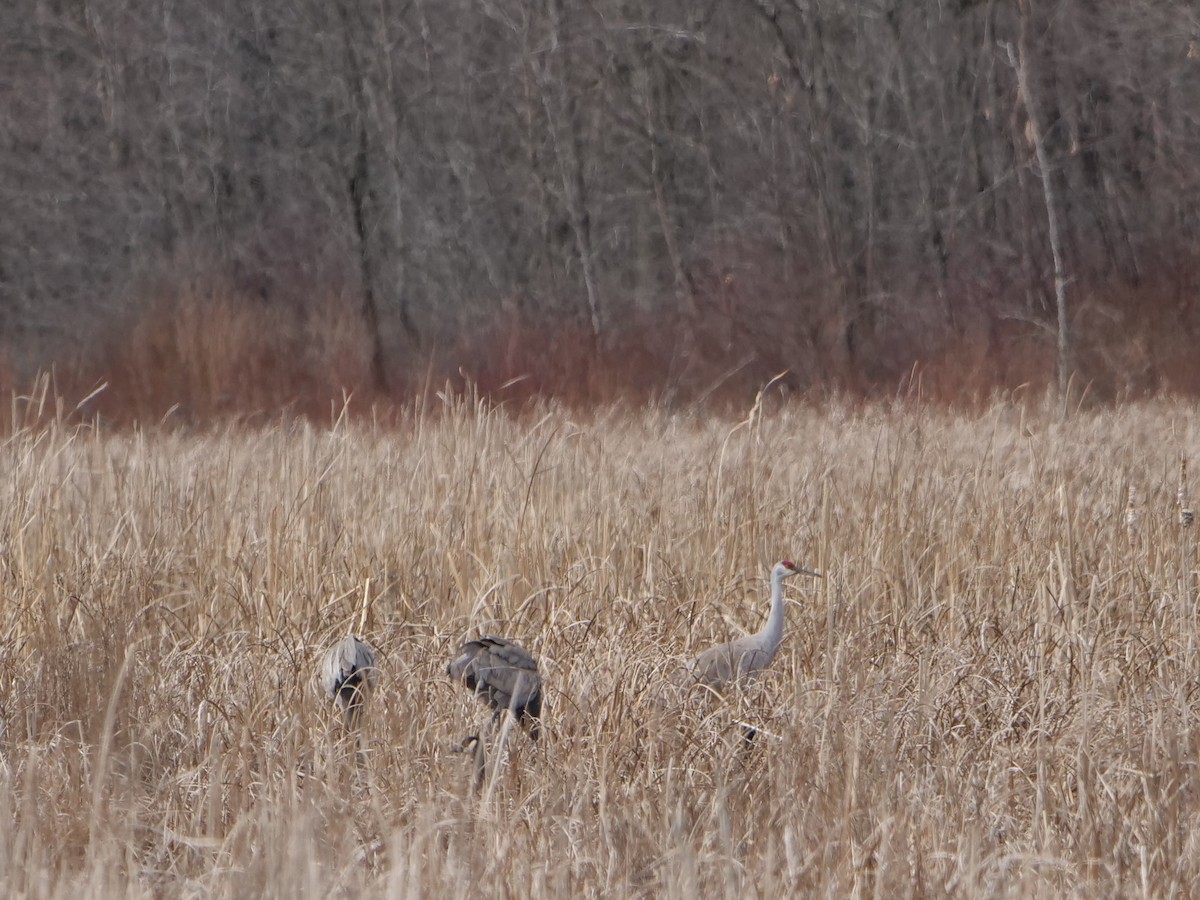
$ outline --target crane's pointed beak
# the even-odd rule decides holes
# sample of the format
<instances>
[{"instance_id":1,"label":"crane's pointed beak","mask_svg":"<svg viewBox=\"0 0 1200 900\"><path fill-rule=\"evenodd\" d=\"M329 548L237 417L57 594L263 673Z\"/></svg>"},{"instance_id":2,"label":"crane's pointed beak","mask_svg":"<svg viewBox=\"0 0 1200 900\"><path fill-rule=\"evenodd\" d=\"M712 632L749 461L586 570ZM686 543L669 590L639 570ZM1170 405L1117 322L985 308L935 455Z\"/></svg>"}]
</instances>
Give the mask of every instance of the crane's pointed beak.
<instances>
[{"instance_id":1,"label":"crane's pointed beak","mask_svg":"<svg viewBox=\"0 0 1200 900\"><path fill-rule=\"evenodd\" d=\"M820 571L803 568L798 568L794 570L796 574L800 574L807 575L818 578L823 578L824 576Z\"/></svg>"}]
</instances>

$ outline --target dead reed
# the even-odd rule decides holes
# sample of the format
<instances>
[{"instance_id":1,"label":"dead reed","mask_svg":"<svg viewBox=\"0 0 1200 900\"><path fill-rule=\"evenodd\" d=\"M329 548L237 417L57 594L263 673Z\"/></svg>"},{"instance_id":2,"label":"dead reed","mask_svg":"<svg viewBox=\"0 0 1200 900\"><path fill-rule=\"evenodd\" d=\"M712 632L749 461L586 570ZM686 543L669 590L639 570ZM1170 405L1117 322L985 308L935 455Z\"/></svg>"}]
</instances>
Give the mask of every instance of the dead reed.
<instances>
[{"instance_id":1,"label":"dead reed","mask_svg":"<svg viewBox=\"0 0 1200 900\"><path fill-rule=\"evenodd\" d=\"M1199 707L1194 529L1182 526L1180 460L1200 439L1200 411L1165 400L1055 422L1038 407L1003 401L970 418L916 408L759 406L744 420L615 408L582 420L550 405L515 417L470 400L449 400L384 430L361 425L116 433L56 426L17 431L0 446L0 823L0 892L9 897L644 896L668 897L1193 895L1200 892ZM494 631L538 653L546 681L545 740L535 747L514 729L502 773L485 799L472 790L472 760L453 748L489 714L443 675L460 639ZM761 683L721 705L676 698L664 687L677 663L703 647L757 629L766 613L766 568L790 555L828 572L824 582L793 585L782 653ZM382 666L363 726L365 763L359 763L314 683L320 651L360 623ZM737 720L761 729L752 753L741 748Z\"/></svg>"}]
</instances>

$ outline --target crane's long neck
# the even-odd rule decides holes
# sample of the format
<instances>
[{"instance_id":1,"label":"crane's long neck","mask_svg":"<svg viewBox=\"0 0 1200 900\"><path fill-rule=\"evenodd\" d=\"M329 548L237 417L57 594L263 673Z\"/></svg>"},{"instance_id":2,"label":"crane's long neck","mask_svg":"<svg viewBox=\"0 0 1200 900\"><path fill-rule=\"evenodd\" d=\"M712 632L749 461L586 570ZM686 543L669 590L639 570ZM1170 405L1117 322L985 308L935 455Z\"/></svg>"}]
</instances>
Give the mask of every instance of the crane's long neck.
<instances>
[{"instance_id":1,"label":"crane's long neck","mask_svg":"<svg viewBox=\"0 0 1200 900\"><path fill-rule=\"evenodd\" d=\"M786 572L782 568L777 567L772 571L771 582L771 604L768 618L763 628L759 633L759 637L763 640L766 650L773 655L782 641L784 621L784 606L782 586Z\"/></svg>"}]
</instances>

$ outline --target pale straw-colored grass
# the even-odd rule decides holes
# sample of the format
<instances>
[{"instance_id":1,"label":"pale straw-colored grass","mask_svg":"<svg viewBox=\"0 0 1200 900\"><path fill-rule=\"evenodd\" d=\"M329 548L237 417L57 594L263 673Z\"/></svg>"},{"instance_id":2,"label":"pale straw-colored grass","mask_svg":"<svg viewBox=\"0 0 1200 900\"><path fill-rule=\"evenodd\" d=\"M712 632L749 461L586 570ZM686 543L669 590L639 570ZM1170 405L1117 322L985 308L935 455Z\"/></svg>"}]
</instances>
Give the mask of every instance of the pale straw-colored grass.
<instances>
[{"instance_id":1,"label":"pale straw-colored grass","mask_svg":"<svg viewBox=\"0 0 1200 900\"><path fill-rule=\"evenodd\" d=\"M1007 401L971 418L921 409L762 405L745 419L613 409L582 418L552 407L513 416L465 399L414 413L393 429L360 424L114 434L55 426L17 432L0 446L0 725L0 893L10 897L697 896L1185 896L1200 893L1200 815L1195 530L1182 528L1176 501L1180 457L1199 444L1200 411L1167 401L1075 416L1068 424ZM496 781L476 794L470 755L451 751L490 716L443 672L458 641L484 632L512 637L539 656L546 685L546 739L536 746L512 728ZM785 556L828 574L792 582L782 653L762 682L719 705L671 690L680 661L712 644L759 628L765 615L767 566ZM382 670L365 718L361 764L313 682L321 650L352 629L378 648ZM761 729L752 747L742 746L738 721Z\"/></svg>"}]
</instances>

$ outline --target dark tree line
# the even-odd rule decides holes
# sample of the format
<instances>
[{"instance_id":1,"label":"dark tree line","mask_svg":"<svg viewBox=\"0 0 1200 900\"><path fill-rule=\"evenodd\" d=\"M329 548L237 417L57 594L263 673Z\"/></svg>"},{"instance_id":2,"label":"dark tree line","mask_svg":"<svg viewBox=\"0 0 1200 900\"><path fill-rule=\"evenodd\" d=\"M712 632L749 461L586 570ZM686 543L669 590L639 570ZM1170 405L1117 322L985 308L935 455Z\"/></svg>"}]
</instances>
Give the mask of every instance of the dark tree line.
<instances>
[{"instance_id":1,"label":"dark tree line","mask_svg":"<svg viewBox=\"0 0 1200 900\"><path fill-rule=\"evenodd\" d=\"M57 359L87 363L164 297L215 291L280 312L331 303L363 324L365 368L380 385L402 378L428 358L486 346L503 322L580 334L597 346L618 346L634 331L671 333L662 354L786 367L803 383L834 369L881 379L965 342L996 354L1005 336L1053 347L1055 285L1043 187L1027 112L1006 47L1022 39L1059 215L1063 256L1077 327L1128 336L1148 308L1173 332L1193 329L1200 216L1200 13L1192 0L950 0L938 4L886 0L532 0L10 0L0 11L0 328L10 368L26 373ZM1096 365L1132 366L1118 345L1097 349Z\"/></svg>"}]
</instances>

